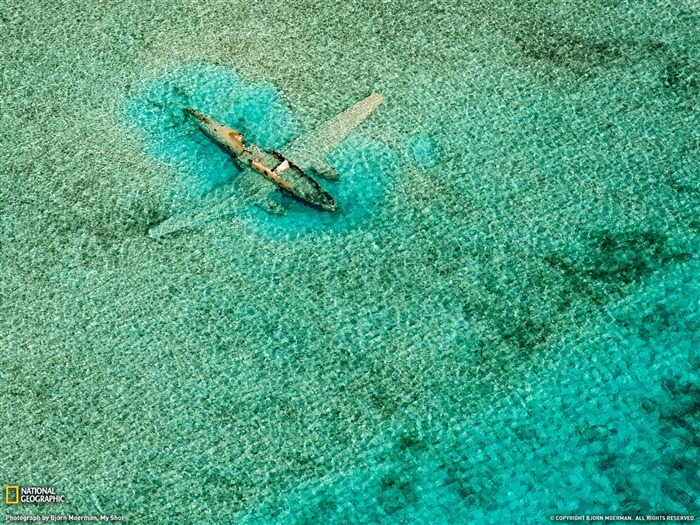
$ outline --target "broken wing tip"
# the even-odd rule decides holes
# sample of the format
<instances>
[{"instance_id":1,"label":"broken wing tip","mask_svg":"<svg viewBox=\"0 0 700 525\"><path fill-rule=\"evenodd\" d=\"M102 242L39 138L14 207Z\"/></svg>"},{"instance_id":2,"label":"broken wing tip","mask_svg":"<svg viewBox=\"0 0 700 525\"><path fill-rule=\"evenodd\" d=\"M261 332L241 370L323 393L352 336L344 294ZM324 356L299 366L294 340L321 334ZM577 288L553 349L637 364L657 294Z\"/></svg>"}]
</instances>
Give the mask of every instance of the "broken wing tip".
<instances>
[{"instance_id":1,"label":"broken wing tip","mask_svg":"<svg viewBox=\"0 0 700 525\"><path fill-rule=\"evenodd\" d=\"M374 92L371 94L366 98L371 99L378 105L381 104L384 100L384 96L380 93L376 92Z\"/></svg>"}]
</instances>

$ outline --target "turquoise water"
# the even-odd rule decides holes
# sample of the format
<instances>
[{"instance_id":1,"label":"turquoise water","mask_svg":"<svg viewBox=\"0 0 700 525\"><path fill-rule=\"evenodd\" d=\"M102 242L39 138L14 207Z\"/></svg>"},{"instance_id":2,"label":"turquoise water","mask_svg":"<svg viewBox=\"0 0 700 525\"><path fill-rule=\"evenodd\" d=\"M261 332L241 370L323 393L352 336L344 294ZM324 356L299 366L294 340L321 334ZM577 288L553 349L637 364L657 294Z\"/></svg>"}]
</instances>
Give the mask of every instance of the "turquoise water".
<instances>
[{"instance_id":1,"label":"turquoise water","mask_svg":"<svg viewBox=\"0 0 700 525\"><path fill-rule=\"evenodd\" d=\"M68 503L49 509L54 514L122 514L132 523L379 523L546 523L556 514L696 514L700 506L698 439L700 296L698 253L700 11L694 2L667 4L625 1L368 3L198 3L179 0L160 4L10 3L0 8L2 63L0 149L0 343L0 483L56 487ZM321 182L341 204L340 214L325 214L281 197L286 216L271 217L241 198L237 166L184 119L182 107L193 105L266 147L278 147L325 121L371 92L382 92L386 102L330 159L341 179ZM148 235L149 227L228 199L225 213L156 240ZM43 514L46 507L20 505L6 513Z\"/></svg>"},{"instance_id":2,"label":"turquoise water","mask_svg":"<svg viewBox=\"0 0 700 525\"><path fill-rule=\"evenodd\" d=\"M209 202L218 202L224 199L211 191L228 183L233 186L241 168L233 159L205 137L191 120L186 118L183 108L194 107L220 122L225 122L244 134L249 141L269 149L280 149L294 138L304 133L274 87L267 84L249 84L231 69L204 64L188 64L168 74L160 74L126 106L126 121L142 131L151 155L175 169L185 186L183 196L190 195L193 211L185 210L181 215L186 216ZM287 213L273 220L251 202L238 202L236 208L239 214L250 218L252 228L264 234L291 238L308 233L335 232L354 227L373 215L381 204L400 159L388 148L378 141L353 137L336 150L328 160L346 175L339 181L321 181L331 191L341 210L335 214L311 211L305 206L283 195L272 196L282 201ZM420 136L414 137L409 151L420 162L429 162L433 152L428 138Z\"/></svg>"},{"instance_id":3,"label":"turquoise water","mask_svg":"<svg viewBox=\"0 0 700 525\"><path fill-rule=\"evenodd\" d=\"M626 302L612 312L612 318L577 344L568 345L566 354L545 379L535 370L527 371L528 383L482 410L476 417L464 416L439 430L397 426L392 429L390 442L352 472L334 477L331 481L310 483L282 505L265 507L263 519L256 517L243 523L462 523L545 522L550 514L640 515L672 509L694 512L697 507L697 434L694 420L697 416L698 353L700 317L697 265L674 271L640 293L637 300ZM605 357L612 354L616 357L612 365Z\"/></svg>"}]
</instances>

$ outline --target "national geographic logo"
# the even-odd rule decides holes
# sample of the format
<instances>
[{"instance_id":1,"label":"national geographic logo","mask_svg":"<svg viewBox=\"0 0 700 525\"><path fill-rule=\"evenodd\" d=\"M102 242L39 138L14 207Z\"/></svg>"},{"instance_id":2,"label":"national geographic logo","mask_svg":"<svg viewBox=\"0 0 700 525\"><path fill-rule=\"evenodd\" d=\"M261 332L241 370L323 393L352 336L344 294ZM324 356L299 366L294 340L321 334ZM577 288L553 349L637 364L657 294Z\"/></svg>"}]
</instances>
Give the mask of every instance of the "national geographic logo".
<instances>
[{"instance_id":1,"label":"national geographic logo","mask_svg":"<svg viewBox=\"0 0 700 525\"><path fill-rule=\"evenodd\" d=\"M60 503L64 503L64 496L57 494L55 490L51 487L22 487L15 485L7 485L5 488L5 501L6 505L29 504Z\"/></svg>"},{"instance_id":2,"label":"national geographic logo","mask_svg":"<svg viewBox=\"0 0 700 525\"><path fill-rule=\"evenodd\" d=\"M19 486L5 486L5 501L7 505L19 504L20 494L19 496L20 491Z\"/></svg>"}]
</instances>

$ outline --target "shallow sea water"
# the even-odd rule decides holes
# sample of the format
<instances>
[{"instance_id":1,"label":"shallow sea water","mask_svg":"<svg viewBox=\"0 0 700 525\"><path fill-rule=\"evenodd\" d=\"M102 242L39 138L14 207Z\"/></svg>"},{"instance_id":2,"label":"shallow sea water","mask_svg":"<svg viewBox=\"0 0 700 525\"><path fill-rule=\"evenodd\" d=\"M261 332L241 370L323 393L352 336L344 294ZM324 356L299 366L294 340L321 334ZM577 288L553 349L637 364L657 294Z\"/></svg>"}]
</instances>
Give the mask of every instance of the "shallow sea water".
<instances>
[{"instance_id":1,"label":"shallow sea water","mask_svg":"<svg viewBox=\"0 0 700 525\"><path fill-rule=\"evenodd\" d=\"M349 2L155 3L9 2L0 7L2 119L0 123L0 344L0 480L7 484L52 486L68 500L55 514L123 514L131 523L431 523L544 523L554 514L699 514L700 288L698 255L700 142L700 9L696 2L572 1L564 2ZM192 105L274 148L323 122L373 91L382 92L386 102L330 159L341 174L339 182L322 182L341 204L340 215L324 214L286 200L287 216L271 217L244 201L236 191L237 167L184 120L181 107ZM149 227L229 196L227 213L156 240L147 235ZM45 513L45 507L19 506L17 513Z\"/></svg>"}]
</instances>

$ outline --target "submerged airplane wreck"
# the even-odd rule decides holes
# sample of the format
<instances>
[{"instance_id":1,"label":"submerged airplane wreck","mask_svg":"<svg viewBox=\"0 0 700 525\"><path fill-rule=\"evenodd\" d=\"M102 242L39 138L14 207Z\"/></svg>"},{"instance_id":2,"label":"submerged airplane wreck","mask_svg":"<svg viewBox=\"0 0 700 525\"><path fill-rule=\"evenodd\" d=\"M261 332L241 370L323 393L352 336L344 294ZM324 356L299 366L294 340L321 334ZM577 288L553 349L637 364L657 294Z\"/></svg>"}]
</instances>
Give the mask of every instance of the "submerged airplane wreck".
<instances>
[{"instance_id":1,"label":"submerged airplane wreck","mask_svg":"<svg viewBox=\"0 0 700 525\"><path fill-rule=\"evenodd\" d=\"M333 212L338 210L338 205L333 198L307 171L328 179L338 179L338 172L324 160L383 102L383 95L374 93L334 117L311 132L296 139L279 150L268 151L252 143L246 141L242 133L214 120L191 107L185 109L206 136L232 156L243 167L243 172L236 177L239 186L250 189L244 197L268 213L279 215L284 214L284 209L280 203L269 197L273 192L283 191L303 203L324 211ZM225 202L186 217L173 217L149 229L151 237L158 237L211 220L217 216L217 211Z\"/></svg>"},{"instance_id":2,"label":"submerged airplane wreck","mask_svg":"<svg viewBox=\"0 0 700 525\"><path fill-rule=\"evenodd\" d=\"M254 144L245 142L244 136L239 132L225 125L216 122L192 108L186 108L187 112L194 116L200 129L204 132L206 136L233 156L241 164L244 169L251 169L260 174L279 188L285 191L302 202L327 211L336 211L338 207L332 197L314 180L299 167L282 154L274 150L269 152ZM248 176L245 170L243 176Z\"/></svg>"}]
</instances>

